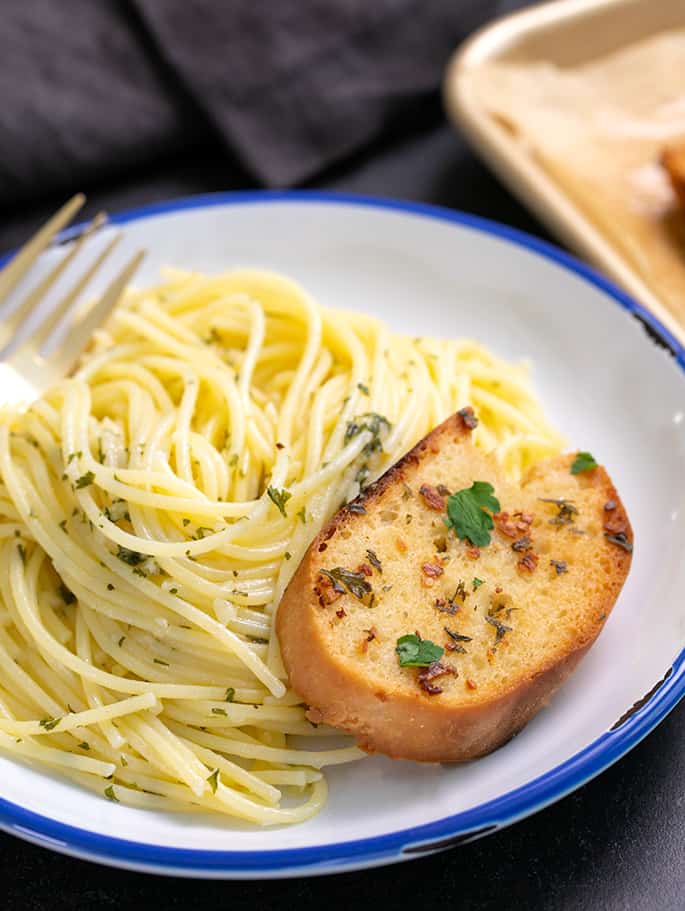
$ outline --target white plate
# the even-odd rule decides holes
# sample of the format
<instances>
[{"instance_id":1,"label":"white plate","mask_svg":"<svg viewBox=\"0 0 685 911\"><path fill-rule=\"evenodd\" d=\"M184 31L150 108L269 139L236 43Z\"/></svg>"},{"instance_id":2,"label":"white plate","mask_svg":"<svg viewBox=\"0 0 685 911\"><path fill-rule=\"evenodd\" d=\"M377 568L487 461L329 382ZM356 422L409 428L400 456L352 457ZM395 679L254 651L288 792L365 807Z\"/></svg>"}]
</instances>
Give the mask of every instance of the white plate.
<instances>
[{"instance_id":1,"label":"white plate","mask_svg":"<svg viewBox=\"0 0 685 911\"><path fill-rule=\"evenodd\" d=\"M207 818L155 814L115 805L37 769L0 757L0 826L13 834L64 852L130 868L194 876L261 877L334 872L408 859L491 832L551 803L600 772L644 737L685 692L685 617L682 606L685 535L682 480L685 475L685 353L654 319L598 275L554 248L509 229L445 210L387 201L307 193L251 193L204 197L151 207L115 217L125 230L125 253L144 245L150 252L139 282L154 281L163 263L216 272L238 264L280 270L298 280L324 304L372 312L386 319L393 328L423 335L475 336L505 358L532 358L535 382L547 411L575 446L590 450L608 466L631 516L637 542L630 578L598 642L557 697L518 737L490 756L465 766L422 766L375 757L329 771L330 803L318 817L298 827L260 830ZM645 332L645 322L664 341L661 347Z\"/></svg>"}]
</instances>

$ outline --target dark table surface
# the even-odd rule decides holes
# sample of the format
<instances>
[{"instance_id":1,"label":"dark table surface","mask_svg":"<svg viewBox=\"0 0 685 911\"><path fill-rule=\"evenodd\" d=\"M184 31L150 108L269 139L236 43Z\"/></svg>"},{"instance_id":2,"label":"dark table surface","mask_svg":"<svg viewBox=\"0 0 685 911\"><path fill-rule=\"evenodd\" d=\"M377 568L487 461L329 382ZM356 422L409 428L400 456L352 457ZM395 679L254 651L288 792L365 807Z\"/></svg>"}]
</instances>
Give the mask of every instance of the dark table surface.
<instances>
[{"instance_id":1,"label":"dark table surface","mask_svg":"<svg viewBox=\"0 0 685 911\"><path fill-rule=\"evenodd\" d=\"M429 908L571 911L684 911L685 902L685 704L681 704L649 737L603 775L555 805L497 834L444 853L387 868L320 878L254 882L197 882L119 871L64 857L0 834L3 875L0 908L7 910L116 909L270 909L307 911L327 906L388 909ZM471 211L546 237L544 229L495 181L442 119L437 105L410 136L389 137L311 184L318 188L383 195L430 202ZM129 175L115 184L88 187L90 211L106 206L110 211L179 195L249 187L251 181L225 155L207 148ZM0 228L0 250L9 247L27 236L42 216L55 209L58 199L44 199L38 206L4 214Z\"/></svg>"}]
</instances>

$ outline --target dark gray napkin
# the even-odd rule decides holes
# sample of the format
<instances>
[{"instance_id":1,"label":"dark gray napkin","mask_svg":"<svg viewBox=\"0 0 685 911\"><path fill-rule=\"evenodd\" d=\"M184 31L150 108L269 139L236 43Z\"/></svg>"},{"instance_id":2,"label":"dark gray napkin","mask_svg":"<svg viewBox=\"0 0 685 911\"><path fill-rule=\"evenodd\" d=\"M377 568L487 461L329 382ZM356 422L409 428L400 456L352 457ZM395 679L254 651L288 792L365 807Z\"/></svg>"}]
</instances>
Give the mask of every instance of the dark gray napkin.
<instances>
[{"instance_id":1,"label":"dark gray napkin","mask_svg":"<svg viewBox=\"0 0 685 911\"><path fill-rule=\"evenodd\" d=\"M409 106L411 110L437 90L446 60L464 35L491 13L497 4L484 0L266 0L226 5L210 0L189 0L183 3L134 0L162 56L177 73L226 142L257 177L269 185L289 185L300 181L369 142Z\"/></svg>"},{"instance_id":2,"label":"dark gray napkin","mask_svg":"<svg viewBox=\"0 0 685 911\"><path fill-rule=\"evenodd\" d=\"M391 129L410 130L431 100L435 106L444 65L457 44L477 25L513 3L500 0L168 0L3 0L0 54L0 205L84 186L137 169L197 145L222 144L228 169L236 169L236 156L252 179L272 187L302 182Z\"/></svg>"}]
</instances>

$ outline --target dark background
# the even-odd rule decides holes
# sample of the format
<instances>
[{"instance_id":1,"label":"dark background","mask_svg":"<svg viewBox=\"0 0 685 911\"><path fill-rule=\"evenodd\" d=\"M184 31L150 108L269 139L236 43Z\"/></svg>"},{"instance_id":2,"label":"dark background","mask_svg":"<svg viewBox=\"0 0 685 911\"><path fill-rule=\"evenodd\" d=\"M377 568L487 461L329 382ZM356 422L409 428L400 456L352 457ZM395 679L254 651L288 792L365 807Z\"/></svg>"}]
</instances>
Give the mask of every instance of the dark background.
<instances>
[{"instance_id":1,"label":"dark background","mask_svg":"<svg viewBox=\"0 0 685 911\"><path fill-rule=\"evenodd\" d=\"M1 907L13 911L107 908L213 909L319 909L325 907L437 908L549 911L683 911L685 907L685 705L680 705L646 740L602 776L559 803L502 832L448 852L396 866L330 877L247 883L184 881L114 870L60 856L0 834L2 881ZM62 172L51 171L49 150L42 149L37 161L28 162L23 175L0 165L0 250L20 242L70 192L81 188L89 194L89 211L118 209L192 193L287 184L314 188L376 194L435 203L484 215L546 237L546 232L483 167L443 117L437 83L415 103L404 102L353 149L344 150L299 180L279 180L262 175L230 147L163 68L159 77L176 99L181 90L182 121L200 124L190 140L179 140L172 129L132 150L121 149L113 159L76 164ZM453 43L490 16L524 4L520 2L462 3L465 17ZM14 136L8 116L0 113L0 149ZM0 89L12 74L0 43ZM141 23L127 12L122 21L136 31ZM47 15L48 3L22 3L35 9Z\"/></svg>"}]
</instances>

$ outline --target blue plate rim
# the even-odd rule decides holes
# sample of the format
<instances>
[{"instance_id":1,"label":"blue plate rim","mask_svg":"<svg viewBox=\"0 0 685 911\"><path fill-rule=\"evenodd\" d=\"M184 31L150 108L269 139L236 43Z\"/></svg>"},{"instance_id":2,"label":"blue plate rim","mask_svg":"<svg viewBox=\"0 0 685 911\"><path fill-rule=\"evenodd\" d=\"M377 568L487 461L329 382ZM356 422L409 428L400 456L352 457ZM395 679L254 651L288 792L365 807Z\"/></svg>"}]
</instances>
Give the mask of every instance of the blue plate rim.
<instances>
[{"instance_id":1,"label":"blue plate rim","mask_svg":"<svg viewBox=\"0 0 685 911\"><path fill-rule=\"evenodd\" d=\"M248 878L333 872L393 862L464 842L503 827L540 810L583 785L614 763L652 731L685 695L685 647L642 706L633 706L629 716L569 759L525 785L478 806L426 824L376 836L317 846L259 851L235 851L180 848L121 839L62 823L0 798L0 829L45 847L75 856L136 870L171 874ZM479 216L424 203L373 196L309 190L223 192L197 195L128 209L110 216L111 223L119 225L173 212L217 206L294 202L375 208L424 217L465 227L500 238L534 253L581 277L647 326L671 352L681 369L685 372L685 348L656 317L594 269L550 243L519 230ZM65 241L81 229L79 224L59 235ZM1 265L10 254L0 257Z\"/></svg>"}]
</instances>

